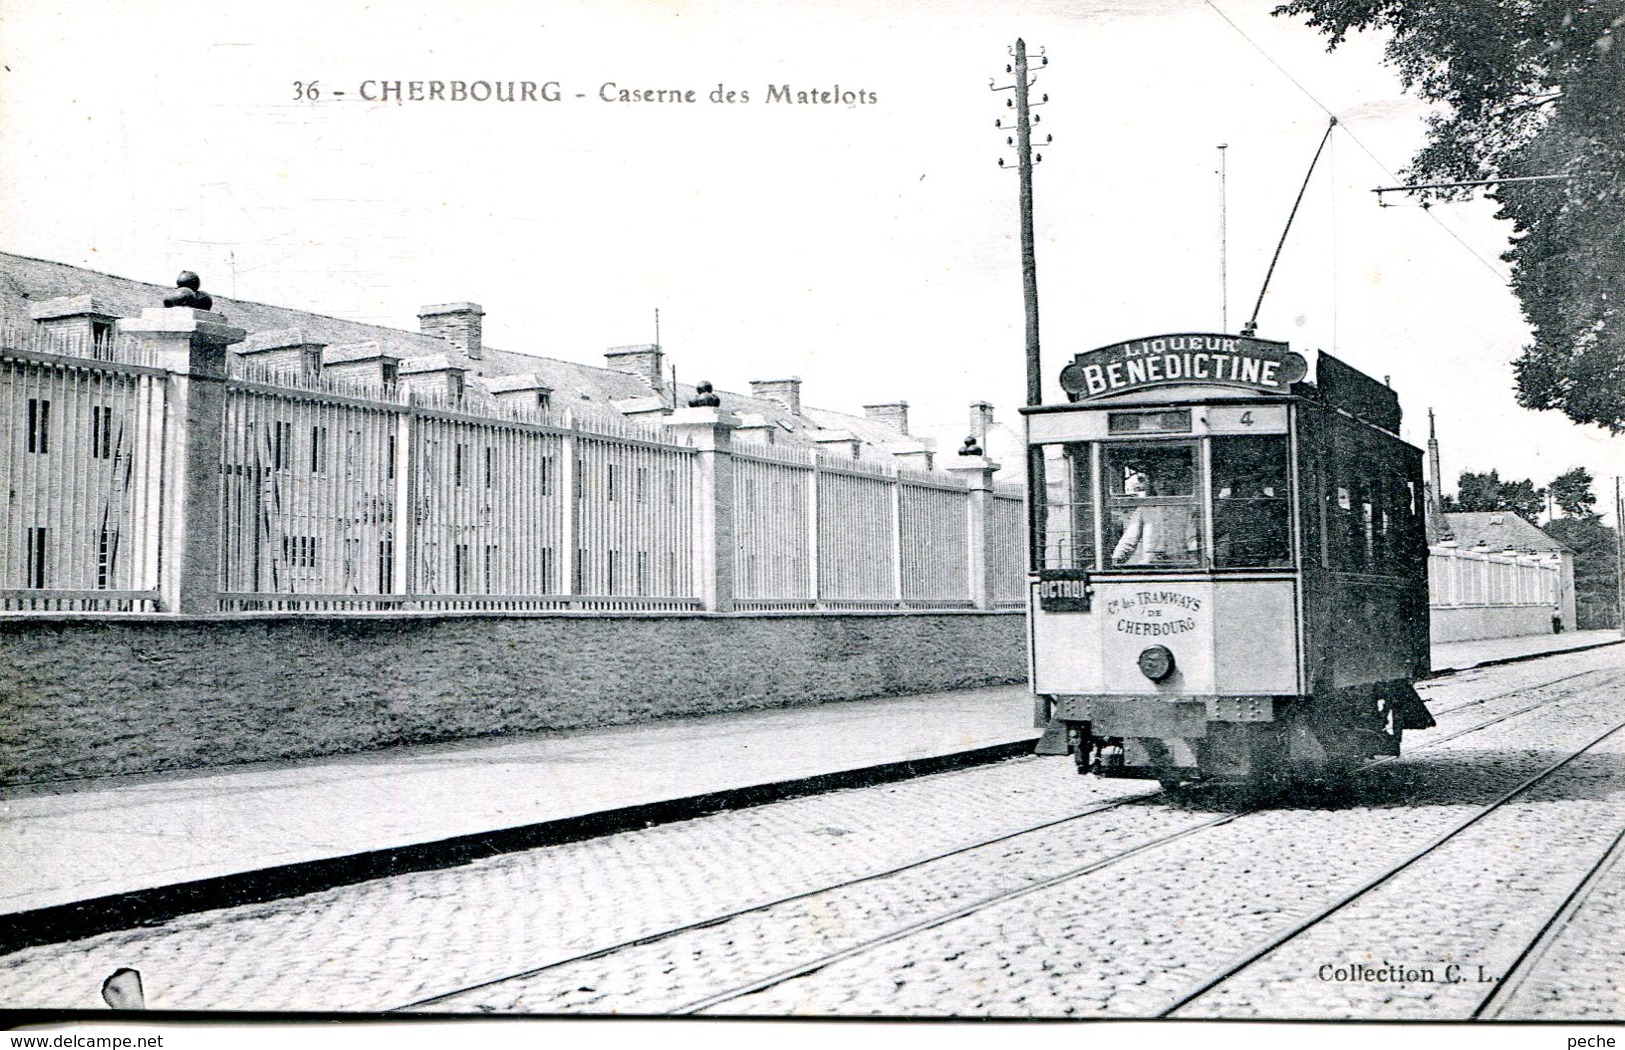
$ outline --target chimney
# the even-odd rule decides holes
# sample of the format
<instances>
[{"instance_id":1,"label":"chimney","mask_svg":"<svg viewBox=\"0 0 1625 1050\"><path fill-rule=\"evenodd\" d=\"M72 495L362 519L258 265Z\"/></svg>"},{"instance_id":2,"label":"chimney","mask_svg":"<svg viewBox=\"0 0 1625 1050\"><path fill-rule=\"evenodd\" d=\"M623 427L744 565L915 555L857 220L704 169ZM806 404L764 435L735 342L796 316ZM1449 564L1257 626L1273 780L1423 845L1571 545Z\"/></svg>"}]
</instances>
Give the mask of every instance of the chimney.
<instances>
[{"instance_id":1,"label":"chimney","mask_svg":"<svg viewBox=\"0 0 1625 1050\"><path fill-rule=\"evenodd\" d=\"M420 332L425 335L437 337L450 343L471 360L480 360L482 356L482 327L483 307L469 301L421 307L419 312Z\"/></svg>"},{"instance_id":2,"label":"chimney","mask_svg":"<svg viewBox=\"0 0 1625 1050\"><path fill-rule=\"evenodd\" d=\"M986 449L987 434L993 423L993 405L984 401L971 402L969 422L970 428L969 434L976 438L976 443Z\"/></svg>"},{"instance_id":3,"label":"chimney","mask_svg":"<svg viewBox=\"0 0 1625 1050\"><path fill-rule=\"evenodd\" d=\"M635 376L658 394L664 394L664 363L663 352L659 344L639 344L609 348L605 354L607 367L618 372Z\"/></svg>"},{"instance_id":4,"label":"chimney","mask_svg":"<svg viewBox=\"0 0 1625 1050\"><path fill-rule=\"evenodd\" d=\"M908 403L898 402L863 406L866 418L885 424L902 435L908 435Z\"/></svg>"},{"instance_id":5,"label":"chimney","mask_svg":"<svg viewBox=\"0 0 1625 1050\"><path fill-rule=\"evenodd\" d=\"M753 396L778 403L791 415L799 416L801 412L800 385L802 381L798 376L786 379L776 380L751 380L751 387Z\"/></svg>"}]
</instances>

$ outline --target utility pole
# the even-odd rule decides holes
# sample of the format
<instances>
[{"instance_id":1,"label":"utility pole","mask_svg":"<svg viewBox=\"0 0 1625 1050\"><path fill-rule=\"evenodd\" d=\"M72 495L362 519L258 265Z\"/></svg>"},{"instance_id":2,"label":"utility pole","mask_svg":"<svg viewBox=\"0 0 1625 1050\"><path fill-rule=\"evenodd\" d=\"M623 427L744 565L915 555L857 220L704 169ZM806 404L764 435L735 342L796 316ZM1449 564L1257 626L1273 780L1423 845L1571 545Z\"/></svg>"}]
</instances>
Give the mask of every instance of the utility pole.
<instances>
[{"instance_id":1,"label":"utility pole","mask_svg":"<svg viewBox=\"0 0 1625 1050\"><path fill-rule=\"evenodd\" d=\"M1221 332L1228 332L1227 238L1227 173L1226 168L1227 144L1220 144L1217 148L1219 152L1220 167L1219 172L1219 234L1220 248L1219 252L1221 287Z\"/></svg>"},{"instance_id":2,"label":"utility pole","mask_svg":"<svg viewBox=\"0 0 1625 1050\"><path fill-rule=\"evenodd\" d=\"M1026 331L1027 405L1042 404L1039 319L1034 236L1032 172L1035 163L1041 162L1042 155L1032 153L1031 125L1040 122L1041 117L1029 115L1031 109L1048 101L1047 93L1036 103L1029 103L1029 89L1037 80L1030 76L1025 41L1019 37L1012 51L1015 63L1006 66L1006 73L1014 73L1014 84L998 87L990 80L990 89L996 91L1015 90L1014 99L1006 101L1006 106L1015 110L1015 136L1006 138L1006 144L1015 146L1017 156L1016 168L1020 182L1019 203ZM1047 66L1047 58L1040 54L1039 66ZM995 127L1008 127L1001 118ZM1001 157L998 164L1003 168L1006 161ZM1052 141L1052 136L1046 136L1045 145Z\"/></svg>"},{"instance_id":3,"label":"utility pole","mask_svg":"<svg viewBox=\"0 0 1625 1050\"><path fill-rule=\"evenodd\" d=\"M1621 633L1625 635L1625 500L1621 496L1621 478L1616 474L1615 481L1616 587L1616 610Z\"/></svg>"}]
</instances>

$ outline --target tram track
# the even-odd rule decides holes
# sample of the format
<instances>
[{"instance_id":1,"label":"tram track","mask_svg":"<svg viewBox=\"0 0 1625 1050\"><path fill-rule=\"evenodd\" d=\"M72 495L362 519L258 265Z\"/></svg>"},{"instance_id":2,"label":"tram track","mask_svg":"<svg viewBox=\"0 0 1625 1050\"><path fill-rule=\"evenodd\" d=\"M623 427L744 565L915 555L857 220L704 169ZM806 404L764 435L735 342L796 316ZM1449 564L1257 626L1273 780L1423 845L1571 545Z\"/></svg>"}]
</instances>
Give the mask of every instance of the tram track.
<instances>
[{"instance_id":1,"label":"tram track","mask_svg":"<svg viewBox=\"0 0 1625 1050\"><path fill-rule=\"evenodd\" d=\"M704 1012L932 929L948 925L997 906L1102 871L1133 858L1269 808L1256 805L1190 824L1036 881L991 894L964 905L911 922L816 957L660 1012L683 1015ZM580 964L601 960L749 916L760 916L777 909L926 868L930 865L1029 836L1037 835L1136 802L1144 802L1168 793L1157 789L1090 807L1079 813L1045 822L888 869L710 917L531 968L437 994L395 1007L393 1011L433 1010L478 992L523 982ZM1422 752L1571 697L1571 692L1559 697L1548 697L1409 748L1409 753ZM1543 688L1592 672L1583 672L1486 698L1487 702ZM1387 757L1368 764L1367 769L1396 760ZM1479 704L1463 704L1451 711Z\"/></svg>"},{"instance_id":2,"label":"tram track","mask_svg":"<svg viewBox=\"0 0 1625 1050\"><path fill-rule=\"evenodd\" d=\"M1500 796L1428 843L1346 894L1200 981L1195 987L1155 1014L1158 1019L1171 1017L1358 901L1438 851L1470 828L1499 811L1509 803L1544 783L1577 759L1625 728L1622 721ZM1574 892L1579 893L1606 864L1599 863ZM1621 839L1617 839L1604 860L1616 859Z\"/></svg>"},{"instance_id":3,"label":"tram track","mask_svg":"<svg viewBox=\"0 0 1625 1050\"><path fill-rule=\"evenodd\" d=\"M1160 789L1113 799L1088 807L1077 813L1033 825L892 867L745 907L713 915L661 931L633 938L554 961L520 972L507 974L391 1008L390 1012L423 1009L469 993L511 982L528 979L554 970L610 957L618 953L659 943L695 931L714 927L745 916L762 913L801 901L893 877L959 856L1049 830L1154 797L1162 793Z\"/></svg>"},{"instance_id":4,"label":"tram track","mask_svg":"<svg viewBox=\"0 0 1625 1050\"><path fill-rule=\"evenodd\" d=\"M1599 886L1604 883L1625 855L1625 828L1622 828L1602 855L1587 871L1518 955L1509 969L1480 1002L1469 1017L1473 1020L1491 1020L1499 1018L1516 1002L1521 991L1540 973L1543 960L1575 921Z\"/></svg>"},{"instance_id":5,"label":"tram track","mask_svg":"<svg viewBox=\"0 0 1625 1050\"><path fill-rule=\"evenodd\" d=\"M1430 711L1436 718L1486 704L1507 697L1548 688L1576 678L1608 672L1611 668L1592 668L1533 685L1524 684L1512 689L1486 697L1478 698Z\"/></svg>"}]
</instances>

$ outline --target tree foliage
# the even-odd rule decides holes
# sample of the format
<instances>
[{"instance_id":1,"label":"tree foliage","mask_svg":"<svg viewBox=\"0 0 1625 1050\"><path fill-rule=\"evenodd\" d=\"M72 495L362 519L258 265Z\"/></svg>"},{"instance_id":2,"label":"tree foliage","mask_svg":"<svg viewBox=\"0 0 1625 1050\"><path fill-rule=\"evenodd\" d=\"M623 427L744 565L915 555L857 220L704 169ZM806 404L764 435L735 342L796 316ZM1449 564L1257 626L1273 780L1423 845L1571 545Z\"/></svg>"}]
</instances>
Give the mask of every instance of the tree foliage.
<instances>
[{"instance_id":1,"label":"tree foliage","mask_svg":"<svg viewBox=\"0 0 1625 1050\"><path fill-rule=\"evenodd\" d=\"M1603 524L1600 515L1590 515L1560 518L1548 523L1544 531L1573 551L1578 626L1582 629L1618 626L1618 590L1620 580L1615 530Z\"/></svg>"},{"instance_id":2,"label":"tree foliage","mask_svg":"<svg viewBox=\"0 0 1625 1050\"><path fill-rule=\"evenodd\" d=\"M1445 509L1450 511L1479 512L1511 511L1533 523L1544 507L1545 488L1535 488L1530 480L1502 481L1495 469L1483 474L1465 471L1459 476L1457 496L1444 499Z\"/></svg>"},{"instance_id":3,"label":"tree foliage","mask_svg":"<svg viewBox=\"0 0 1625 1050\"><path fill-rule=\"evenodd\" d=\"M1597 497L1590 491L1595 478L1583 467L1575 467L1559 476L1550 483L1549 490L1553 500L1566 517L1577 518L1596 516L1593 509Z\"/></svg>"},{"instance_id":4,"label":"tree foliage","mask_svg":"<svg viewBox=\"0 0 1625 1050\"><path fill-rule=\"evenodd\" d=\"M1502 256L1512 267L1512 283L1534 337L1514 363L1519 403L1528 408L1560 410L1575 421L1625 433L1625 0L1290 0L1274 13L1302 17L1336 48L1352 32L1372 30L1390 33L1385 55L1410 91L1441 107L1428 121L1428 139L1405 173L1416 182L1457 181L1562 174L1561 181L1506 183L1491 187L1502 218L1512 221L1511 249Z\"/></svg>"}]
</instances>

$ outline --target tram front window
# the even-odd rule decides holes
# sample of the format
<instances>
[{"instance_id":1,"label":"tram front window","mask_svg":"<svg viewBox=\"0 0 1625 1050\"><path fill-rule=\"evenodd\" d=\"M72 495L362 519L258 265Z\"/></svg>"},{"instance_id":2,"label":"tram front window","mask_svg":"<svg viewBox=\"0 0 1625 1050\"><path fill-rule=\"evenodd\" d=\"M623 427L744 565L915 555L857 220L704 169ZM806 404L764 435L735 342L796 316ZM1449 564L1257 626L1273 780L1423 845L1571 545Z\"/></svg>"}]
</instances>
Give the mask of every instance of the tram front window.
<instances>
[{"instance_id":1,"label":"tram front window","mask_svg":"<svg viewBox=\"0 0 1625 1050\"><path fill-rule=\"evenodd\" d=\"M1217 437L1212 441L1214 565L1220 568L1285 567L1291 565L1290 514L1287 484L1287 448L1285 435L1252 437Z\"/></svg>"},{"instance_id":2,"label":"tram front window","mask_svg":"<svg viewBox=\"0 0 1625 1050\"><path fill-rule=\"evenodd\" d=\"M1112 567L1193 567L1202 562L1196 447L1195 443L1111 443L1103 448L1103 473L1107 514L1105 544Z\"/></svg>"},{"instance_id":3,"label":"tram front window","mask_svg":"<svg viewBox=\"0 0 1625 1050\"><path fill-rule=\"evenodd\" d=\"M1039 567L1049 569L1095 569L1094 491L1091 448L1085 443L1043 445L1041 482L1045 500L1041 528Z\"/></svg>"}]
</instances>

